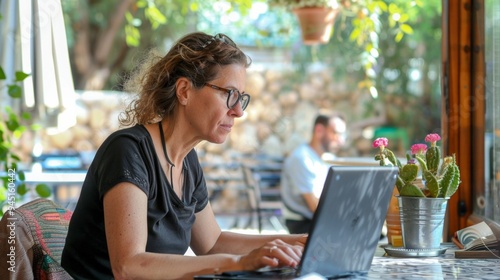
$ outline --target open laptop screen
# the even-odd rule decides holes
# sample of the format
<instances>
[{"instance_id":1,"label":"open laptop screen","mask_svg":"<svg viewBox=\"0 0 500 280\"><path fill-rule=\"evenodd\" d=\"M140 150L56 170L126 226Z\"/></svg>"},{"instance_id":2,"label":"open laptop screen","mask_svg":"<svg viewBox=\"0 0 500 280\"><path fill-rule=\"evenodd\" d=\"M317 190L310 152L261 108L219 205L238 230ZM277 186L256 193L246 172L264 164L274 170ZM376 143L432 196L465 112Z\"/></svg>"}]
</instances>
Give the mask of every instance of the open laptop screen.
<instances>
[{"instance_id":1,"label":"open laptop screen","mask_svg":"<svg viewBox=\"0 0 500 280\"><path fill-rule=\"evenodd\" d=\"M331 166L328 173L325 183L304 250L298 269L288 275L289 279L314 273L320 274L326 278L337 278L345 275L356 274L369 270L380 236L397 176L398 169L394 167L366 166ZM280 270L245 272L224 273L217 275L204 275L195 277L195 279L272 279L272 272L281 273L275 278L288 279Z\"/></svg>"},{"instance_id":2,"label":"open laptop screen","mask_svg":"<svg viewBox=\"0 0 500 280\"><path fill-rule=\"evenodd\" d=\"M377 246L380 238L381 231L386 215L397 175L397 168L373 166L332 166L329 171L316 213L313 218L313 222L300 266L300 275L315 272L325 276L333 276L369 270Z\"/></svg>"}]
</instances>

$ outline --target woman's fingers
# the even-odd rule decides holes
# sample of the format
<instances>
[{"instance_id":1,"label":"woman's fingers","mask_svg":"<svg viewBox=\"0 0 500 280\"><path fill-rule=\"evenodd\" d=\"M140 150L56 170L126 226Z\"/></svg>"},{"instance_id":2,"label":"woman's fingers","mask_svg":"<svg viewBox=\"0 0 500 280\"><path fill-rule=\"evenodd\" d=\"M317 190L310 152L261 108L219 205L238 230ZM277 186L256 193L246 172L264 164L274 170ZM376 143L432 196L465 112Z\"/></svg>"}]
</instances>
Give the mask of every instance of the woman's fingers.
<instances>
[{"instance_id":1,"label":"woman's fingers","mask_svg":"<svg viewBox=\"0 0 500 280\"><path fill-rule=\"evenodd\" d=\"M284 266L289 266L293 267L297 266L300 261L302 254L303 246L297 245L292 245L282 242L274 242L278 245L264 246L264 252L266 252L266 248L268 251L268 255L270 258L277 259L278 263L275 265Z\"/></svg>"},{"instance_id":2,"label":"woman's fingers","mask_svg":"<svg viewBox=\"0 0 500 280\"><path fill-rule=\"evenodd\" d=\"M289 244L277 239L253 251L249 254L241 257L240 261L241 261L246 270L255 270L266 266L273 267L284 266L295 267L299 264L303 250L303 244L296 245Z\"/></svg>"}]
</instances>

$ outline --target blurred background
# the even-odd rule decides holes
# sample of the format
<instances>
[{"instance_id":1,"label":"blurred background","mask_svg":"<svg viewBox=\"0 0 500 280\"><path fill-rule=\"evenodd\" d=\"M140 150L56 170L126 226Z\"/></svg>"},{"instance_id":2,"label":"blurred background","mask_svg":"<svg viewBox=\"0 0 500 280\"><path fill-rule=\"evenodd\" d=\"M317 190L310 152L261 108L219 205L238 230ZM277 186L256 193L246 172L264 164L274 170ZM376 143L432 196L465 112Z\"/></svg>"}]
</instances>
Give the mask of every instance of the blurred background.
<instances>
[{"instance_id":1,"label":"blurred background","mask_svg":"<svg viewBox=\"0 0 500 280\"><path fill-rule=\"evenodd\" d=\"M76 201L85 172L97 148L111 132L120 128L117 117L133 93L122 92L122 83L144 55L153 48L165 53L175 41L189 32L200 31L210 34L225 33L252 58L253 62L248 71L246 91L251 95L251 102L243 117L237 121L229 138L222 146L203 142L197 147L213 196L214 207L219 213L232 212L247 207L242 204L241 191L248 188L238 164L260 155L267 162L278 162L297 145L309 139L313 120L319 112L339 112L346 116L348 126L347 143L332 159L371 163L375 152L371 145L374 137L389 137L389 145L399 157L404 157L411 144L423 142L423 137L428 133L441 131L441 2L432 0L336 0L334 24L326 44L304 44L297 18L290 8L279 4L284 1L246 0L223 1L209 0L115 0L101 1L87 0L11 1L1 0L2 56L1 65L9 81L18 70L32 75L24 79L10 81L21 84L24 95L18 99L2 98L2 105L7 104L19 118L20 132L13 136L10 150L18 156L19 171L27 173L21 179L21 194L50 196L69 207ZM280 183L275 170L267 173L270 185ZM51 70L55 73L54 80L40 84Z\"/></svg>"}]
</instances>

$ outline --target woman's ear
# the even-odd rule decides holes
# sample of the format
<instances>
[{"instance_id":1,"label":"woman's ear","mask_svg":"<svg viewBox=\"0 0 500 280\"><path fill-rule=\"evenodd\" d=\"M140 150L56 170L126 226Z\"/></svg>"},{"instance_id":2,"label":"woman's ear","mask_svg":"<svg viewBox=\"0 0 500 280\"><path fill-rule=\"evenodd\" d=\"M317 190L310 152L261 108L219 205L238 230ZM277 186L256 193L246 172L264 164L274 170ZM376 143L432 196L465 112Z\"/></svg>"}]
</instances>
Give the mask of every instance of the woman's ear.
<instances>
[{"instance_id":1,"label":"woman's ear","mask_svg":"<svg viewBox=\"0 0 500 280\"><path fill-rule=\"evenodd\" d=\"M181 77L176 82L176 94L180 104L185 105L188 103L190 96L192 85L191 80L190 82L187 78Z\"/></svg>"}]
</instances>

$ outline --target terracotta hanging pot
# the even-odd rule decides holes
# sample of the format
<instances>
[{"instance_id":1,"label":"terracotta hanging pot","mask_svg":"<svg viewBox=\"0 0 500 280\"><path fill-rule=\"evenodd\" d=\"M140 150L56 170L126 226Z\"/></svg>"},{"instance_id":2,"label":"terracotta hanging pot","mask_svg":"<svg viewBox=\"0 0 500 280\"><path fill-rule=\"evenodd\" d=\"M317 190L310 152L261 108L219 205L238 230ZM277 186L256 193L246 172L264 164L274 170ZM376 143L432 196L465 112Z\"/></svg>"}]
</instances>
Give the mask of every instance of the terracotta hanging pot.
<instances>
[{"instance_id":1,"label":"terracotta hanging pot","mask_svg":"<svg viewBox=\"0 0 500 280\"><path fill-rule=\"evenodd\" d=\"M301 28L302 39L305 45L309 45L326 44L330 39L333 27L334 21L338 13L339 9L328 8L324 7L305 7L292 10L297 17Z\"/></svg>"}]
</instances>

